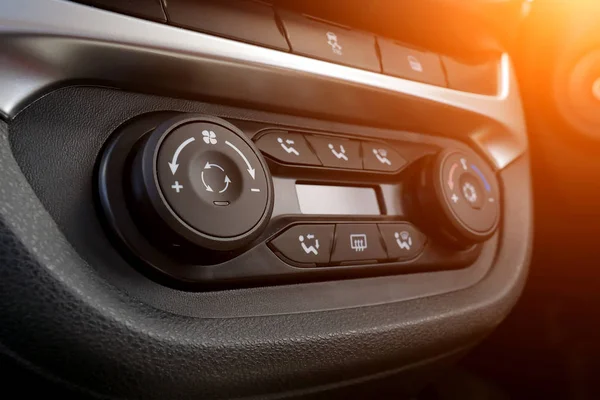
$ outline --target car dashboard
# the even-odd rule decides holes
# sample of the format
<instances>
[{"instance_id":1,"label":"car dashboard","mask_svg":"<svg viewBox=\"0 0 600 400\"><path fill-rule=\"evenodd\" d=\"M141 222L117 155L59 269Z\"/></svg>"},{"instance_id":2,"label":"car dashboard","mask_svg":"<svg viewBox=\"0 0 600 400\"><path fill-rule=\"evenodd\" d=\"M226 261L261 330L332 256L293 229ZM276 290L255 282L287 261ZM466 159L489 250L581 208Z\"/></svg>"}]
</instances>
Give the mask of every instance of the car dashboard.
<instances>
[{"instance_id":1,"label":"car dashboard","mask_svg":"<svg viewBox=\"0 0 600 400\"><path fill-rule=\"evenodd\" d=\"M135 0L127 1L4 0L0 5L0 115L0 265L0 348L8 362L77 397L136 398L263 398L358 397L373 393L415 396L437 371L454 364L496 329L518 301L526 282L533 245L533 191L530 146L521 83L522 63L514 39L533 6L529 1L493 1L347 2Z\"/></svg>"}]
</instances>

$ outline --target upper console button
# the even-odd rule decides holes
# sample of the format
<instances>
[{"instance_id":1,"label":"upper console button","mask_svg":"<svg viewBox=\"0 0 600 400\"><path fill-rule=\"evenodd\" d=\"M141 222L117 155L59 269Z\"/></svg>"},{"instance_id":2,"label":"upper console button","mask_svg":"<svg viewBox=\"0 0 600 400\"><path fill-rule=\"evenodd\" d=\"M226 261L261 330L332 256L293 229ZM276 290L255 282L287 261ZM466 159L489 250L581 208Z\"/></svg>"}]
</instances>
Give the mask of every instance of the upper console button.
<instances>
[{"instance_id":1,"label":"upper console button","mask_svg":"<svg viewBox=\"0 0 600 400\"><path fill-rule=\"evenodd\" d=\"M301 134L291 133L284 131L272 131L260 137L256 143L259 149L266 154L276 159L285 163L296 164L313 165L318 166L322 165L317 157L310 148Z\"/></svg>"},{"instance_id":2,"label":"upper console button","mask_svg":"<svg viewBox=\"0 0 600 400\"><path fill-rule=\"evenodd\" d=\"M345 28L320 22L301 15L287 12L280 12L279 14L283 22L294 53L373 71L380 72L380 65L376 50L374 36Z\"/></svg>"},{"instance_id":3,"label":"upper console button","mask_svg":"<svg viewBox=\"0 0 600 400\"><path fill-rule=\"evenodd\" d=\"M442 57L442 61L446 70L448 82L448 86L453 89L470 92L491 95L497 94L498 69L498 60L475 64L471 64L463 63L448 57Z\"/></svg>"},{"instance_id":4,"label":"upper console button","mask_svg":"<svg viewBox=\"0 0 600 400\"><path fill-rule=\"evenodd\" d=\"M309 264L327 264L330 259L331 249L333 241L334 229L334 225L316 225L298 225L291 227L274 239L271 243L275 250L280 253L285 257L295 262Z\"/></svg>"},{"instance_id":5,"label":"upper console button","mask_svg":"<svg viewBox=\"0 0 600 400\"><path fill-rule=\"evenodd\" d=\"M402 46L390 40L378 38L379 47L381 52L383 71L386 74L439 86L447 86L446 79L443 70L440 57L434 53L420 51Z\"/></svg>"},{"instance_id":6,"label":"upper console button","mask_svg":"<svg viewBox=\"0 0 600 400\"><path fill-rule=\"evenodd\" d=\"M369 170L391 172L397 171L405 165L408 162L393 149L389 146L380 143L370 142L362 142L363 167L365 170Z\"/></svg>"},{"instance_id":7,"label":"upper console button","mask_svg":"<svg viewBox=\"0 0 600 400\"><path fill-rule=\"evenodd\" d=\"M333 167L349 169L362 169L362 161L360 155L360 144L358 141L322 136L308 136L307 134L306 138L313 148L324 166L329 167Z\"/></svg>"},{"instance_id":8,"label":"upper console button","mask_svg":"<svg viewBox=\"0 0 600 400\"><path fill-rule=\"evenodd\" d=\"M167 20L161 4L160 0L129 0L125 1L121 0L75 0L76 2L90 5L109 10L142 18L162 22L166 22Z\"/></svg>"},{"instance_id":9,"label":"upper console button","mask_svg":"<svg viewBox=\"0 0 600 400\"><path fill-rule=\"evenodd\" d=\"M170 24L222 36L273 48L280 50L289 51L289 47L286 40L276 24L274 11L270 6L250 1L230 0L205 0L201 1L179 0L169 0L167 8Z\"/></svg>"},{"instance_id":10,"label":"upper console button","mask_svg":"<svg viewBox=\"0 0 600 400\"><path fill-rule=\"evenodd\" d=\"M427 240L425 236L412 225L408 223L400 223L396 224L382 224L378 225L387 250L389 260L400 260L400 261L413 259L421 253Z\"/></svg>"},{"instance_id":11,"label":"upper console button","mask_svg":"<svg viewBox=\"0 0 600 400\"><path fill-rule=\"evenodd\" d=\"M331 262L358 261L370 260L374 261L387 259L387 255L382 245L379 232L375 224L337 224L336 226L334 247L331 258Z\"/></svg>"}]
</instances>

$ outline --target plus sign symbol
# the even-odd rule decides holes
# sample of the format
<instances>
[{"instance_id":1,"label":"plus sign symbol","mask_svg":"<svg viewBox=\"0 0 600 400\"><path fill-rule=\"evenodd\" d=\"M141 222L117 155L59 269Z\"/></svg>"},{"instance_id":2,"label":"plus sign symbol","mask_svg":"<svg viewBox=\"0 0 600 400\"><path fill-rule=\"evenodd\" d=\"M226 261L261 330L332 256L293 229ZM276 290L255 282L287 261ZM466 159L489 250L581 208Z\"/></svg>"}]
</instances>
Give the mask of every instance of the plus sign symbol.
<instances>
[{"instance_id":1,"label":"plus sign symbol","mask_svg":"<svg viewBox=\"0 0 600 400\"><path fill-rule=\"evenodd\" d=\"M178 193L183 189L183 187L178 181L174 181L176 182L170 187L173 189Z\"/></svg>"}]
</instances>

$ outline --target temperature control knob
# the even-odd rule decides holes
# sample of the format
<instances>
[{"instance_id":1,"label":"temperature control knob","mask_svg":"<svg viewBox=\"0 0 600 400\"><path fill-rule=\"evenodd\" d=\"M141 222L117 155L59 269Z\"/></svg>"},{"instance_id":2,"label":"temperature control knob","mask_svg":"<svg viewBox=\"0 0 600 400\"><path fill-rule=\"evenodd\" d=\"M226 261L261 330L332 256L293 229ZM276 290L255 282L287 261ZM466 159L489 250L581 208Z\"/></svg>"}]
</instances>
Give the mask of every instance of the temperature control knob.
<instances>
[{"instance_id":1,"label":"temperature control knob","mask_svg":"<svg viewBox=\"0 0 600 400\"><path fill-rule=\"evenodd\" d=\"M163 236L175 244L183 238L187 243L211 250L226 251L242 247L250 242L260 234L268 221L272 208L272 182L263 158L250 141L233 125L219 118L189 114L176 117L162 124L146 136L133 159L131 170L132 196L139 219L154 237Z\"/></svg>"},{"instance_id":2,"label":"temperature control knob","mask_svg":"<svg viewBox=\"0 0 600 400\"><path fill-rule=\"evenodd\" d=\"M424 167L415 181L417 197L415 202L411 202L414 212L425 222L427 226L455 244L466 246L483 241L491 237L498 227L500 217L499 192L497 180L492 170L478 157L454 150L447 150L426 160Z\"/></svg>"}]
</instances>

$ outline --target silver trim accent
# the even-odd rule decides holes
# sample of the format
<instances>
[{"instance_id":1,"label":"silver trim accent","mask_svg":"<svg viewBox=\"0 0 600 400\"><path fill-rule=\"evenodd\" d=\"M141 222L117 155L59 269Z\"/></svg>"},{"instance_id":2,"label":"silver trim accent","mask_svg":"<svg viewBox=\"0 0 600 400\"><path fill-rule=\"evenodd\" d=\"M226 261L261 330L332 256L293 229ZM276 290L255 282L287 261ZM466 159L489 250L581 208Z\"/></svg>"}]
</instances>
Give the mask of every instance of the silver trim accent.
<instances>
[{"instance_id":1,"label":"silver trim accent","mask_svg":"<svg viewBox=\"0 0 600 400\"><path fill-rule=\"evenodd\" d=\"M295 184L299 207L302 214L323 215L381 215L376 193L373 188L313 185L303 184Z\"/></svg>"},{"instance_id":2,"label":"silver trim accent","mask_svg":"<svg viewBox=\"0 0 600 400\"><path fill-rule=\"evenodd\" d=\"M300 112L326 118L472 140L495 162L497 168L503 168L526 150L527 140L522 108L516 81L508 55L504 55L500 63L499 92L495 97L456 91L330 63L143 20L61 0L2 0L0 7L0 110L7 118L12 118L31 101L53 88L75 81L108 84L126 89L152 91L203 99L224 99L290 113Z\"/></svg>"}]
</instances>

